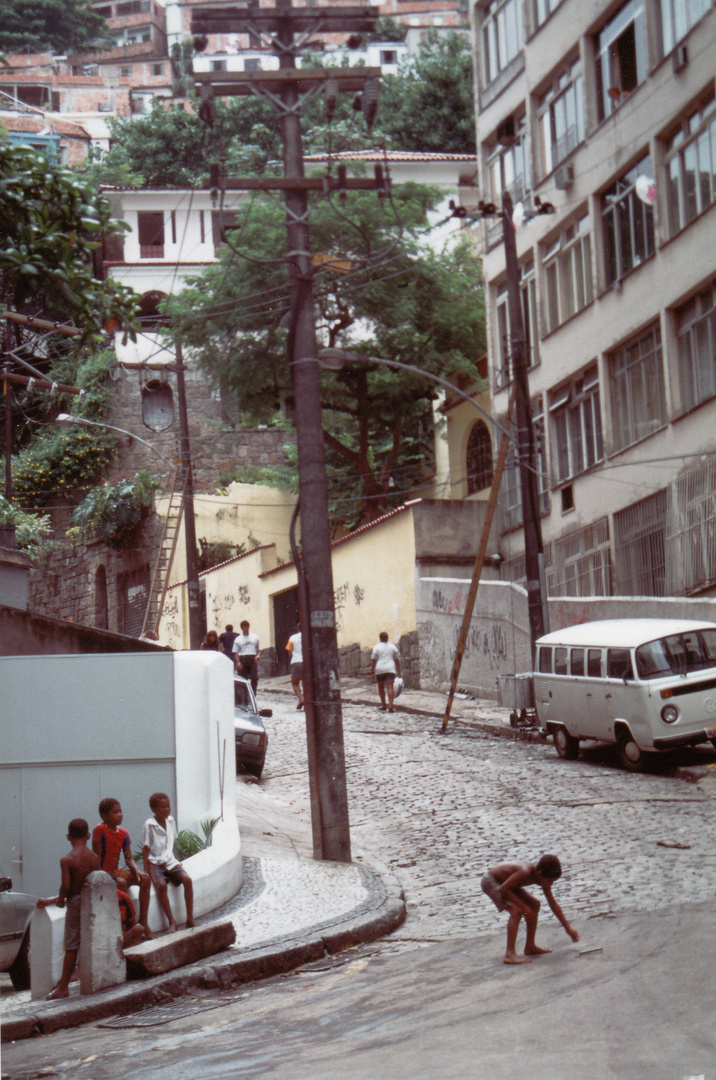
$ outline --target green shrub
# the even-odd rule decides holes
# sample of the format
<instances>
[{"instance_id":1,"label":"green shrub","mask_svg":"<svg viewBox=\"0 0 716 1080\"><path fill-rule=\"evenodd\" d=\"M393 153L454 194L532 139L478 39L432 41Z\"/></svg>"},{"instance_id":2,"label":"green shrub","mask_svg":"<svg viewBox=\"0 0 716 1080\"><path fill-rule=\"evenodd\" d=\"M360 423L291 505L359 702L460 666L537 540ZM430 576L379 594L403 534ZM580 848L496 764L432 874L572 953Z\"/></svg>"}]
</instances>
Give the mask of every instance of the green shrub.
<instances>
[{"instance_id":1,"label":"green shrub","mask_svg":"<svg viewBox=\"0 0 716 1080\"><path fill-rule=\"evenodd\" d=\"M119 549L130 546L142 521L152 509L154 492L160 487L158 483L147 471L143 470L136 474L133 480L125 480L115 485L107 484L93 488L72 513L72 523L79 527L83 536L93 533L113 547Z\"/></svg>"}]
</instances>

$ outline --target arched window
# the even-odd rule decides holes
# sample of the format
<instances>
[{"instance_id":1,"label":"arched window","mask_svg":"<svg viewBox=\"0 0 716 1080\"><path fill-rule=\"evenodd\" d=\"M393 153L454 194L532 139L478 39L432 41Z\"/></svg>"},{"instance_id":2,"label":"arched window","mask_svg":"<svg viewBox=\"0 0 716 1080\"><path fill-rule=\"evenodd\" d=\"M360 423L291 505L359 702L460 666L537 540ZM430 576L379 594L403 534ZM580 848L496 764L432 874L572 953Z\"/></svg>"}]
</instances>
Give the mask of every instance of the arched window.
<instances>
[{"instance_id":1,"label":"arched window","mask_svg":"<svg viewBox=\"0 0 716 1080\"><path fill-rule=\"evenodd\" d=\"M474 425L469 435L466 458L467 490L469 494L483 489L491 485L493 477L492 445L489 431L484 421L478 420Z\"/></svg>"}]
</instances>

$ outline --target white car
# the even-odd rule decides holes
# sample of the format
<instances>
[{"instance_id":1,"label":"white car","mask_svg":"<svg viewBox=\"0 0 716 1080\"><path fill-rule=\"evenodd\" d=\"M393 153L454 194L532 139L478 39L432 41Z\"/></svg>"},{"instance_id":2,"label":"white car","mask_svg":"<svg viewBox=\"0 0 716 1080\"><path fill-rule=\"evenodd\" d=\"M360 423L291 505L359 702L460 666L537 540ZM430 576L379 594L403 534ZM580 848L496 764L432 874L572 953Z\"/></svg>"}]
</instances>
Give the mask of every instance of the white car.
<instances>
[{"instance_id":1,"label":"white car","mask_svg":"<svg viewBox=\"0 0 716 1080\"><path fill-rule=\"evenodd\" d=\"M30 989L30 922L37 903L37 898L27 894L12 892L12 879L0 875L0 971L9 973L13 986L19 990Z\"/></svg>"}]
</instances>

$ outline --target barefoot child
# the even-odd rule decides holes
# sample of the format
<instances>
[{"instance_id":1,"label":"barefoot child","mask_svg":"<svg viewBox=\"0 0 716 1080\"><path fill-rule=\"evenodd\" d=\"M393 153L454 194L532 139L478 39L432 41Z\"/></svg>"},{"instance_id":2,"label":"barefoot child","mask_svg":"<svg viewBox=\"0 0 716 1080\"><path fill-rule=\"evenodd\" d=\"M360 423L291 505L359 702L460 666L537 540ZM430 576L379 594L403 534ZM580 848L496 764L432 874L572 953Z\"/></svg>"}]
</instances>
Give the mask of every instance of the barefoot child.
<instances>
[{"instance_id":1,"label":"barefoot child","mask_svg":"<svg viewBox=\"0 0 716 1080\"><path fill-rule=\"evenodd\" d=\"M562 871L559 859L553 855L543 855L535 865L525 862L502 863L495 866L483 877L481 884L483 891L492 899L499 911L507 910L509 914L507 929L507 946L504 960L505 964L519 964L529 962L533 956L552 951L536 946L535 939L540 901L525 890L525 885L540 885L552 911L574 942L579 941L579 935L568 923L559 905L552 895L551 886L561 875ZM524 956L517 955L515 949L519 923L524 916L527 930Z\"/></svg>"},{"instance_id":2,"label":"barefoot child","mask_svg":"<svg viewBox=\"0 0 716 1080\"><path fill-rule=\"evenodd\" d=\"M99 858L87 846L90 836L87 821L77 818L69 822L67 837L72 846L72 850L60 859L61 875L61 886L58 896L38 900L37 907L41 908L54 904L61 908L66 906L65 929L65 953L60 981L49 996L50 1000L69 996L69 983L76 965L80 944L80 904L81 892L87 877L91 872L100 869Z\"/></svg>"},{"instance_id":3,"label":"barefoot child","mask_svg":"<svg viewBox=\"0 0 716 1080\"><path fill-rule=\"evenodd\" d=\"M150 796L149 804L154 816L149 818L144 824L143 837L143 858L145 871L150 875L155 887L159 904L167 918L170 932L175 932L177 928L171 909L167 886L168 881L176 885L183 884L187 917L186 924L188 928L195 925L193 917L193 887L191 879L173 853L173 847L177 834L176 824L171 814L170 800L166 794L157 792Z\"/></svg>"},{"instance_id":4,"label":"barefoot child","mask_svg":"<svg viewBox=\"0 0 716 1080\"><path fill-rule=\"evenodd\" d=\"M123 819L122 807L116 798L108 797L101 800L98 809L102 821L94 828L92 836L92 849L100 859L100 868L111 874L117 883L119 890L126 892L133 883L139 885L139 921L143 928L145 937L149 940L153 937L148 925L148 911L151 888L151 881L148 874L140 872L132 855L129 833L121 826ZM123 853L126 867L119 867L119 861Z\"/></svg>"}]
</instances>

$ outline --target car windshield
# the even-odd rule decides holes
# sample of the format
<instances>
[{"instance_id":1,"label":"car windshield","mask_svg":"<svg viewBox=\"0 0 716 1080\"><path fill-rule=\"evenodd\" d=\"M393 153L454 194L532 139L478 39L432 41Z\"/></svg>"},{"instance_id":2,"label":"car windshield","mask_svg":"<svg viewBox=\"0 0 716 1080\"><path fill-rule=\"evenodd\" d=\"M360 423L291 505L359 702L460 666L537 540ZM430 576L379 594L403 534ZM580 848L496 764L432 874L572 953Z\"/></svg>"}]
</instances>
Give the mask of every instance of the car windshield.
<instances>
[{"instance_id":1,"label":"car windshield","mask_svg":"<svg viewBox=\"0 0 716 1080\"><path fill-rule=\"evenodd\" d=\"M645 644L637 648L636 653L637 670L640 678L649 679L667 675L685 675L691 672L708 668L716 668L716 628L672 635Z\"/></svg>"},{"instance_id":2,"label":"car windshield","mask_svg":"<svg viewBox=\"0 0 716 1080\"><path fill-rule=\"evenodd\" d=\"M235 681L234 686L234 691L235 707L248 712L253 712L254 708L250 693L248 684L241 682Z\"/></svg>"}]
</instances>

